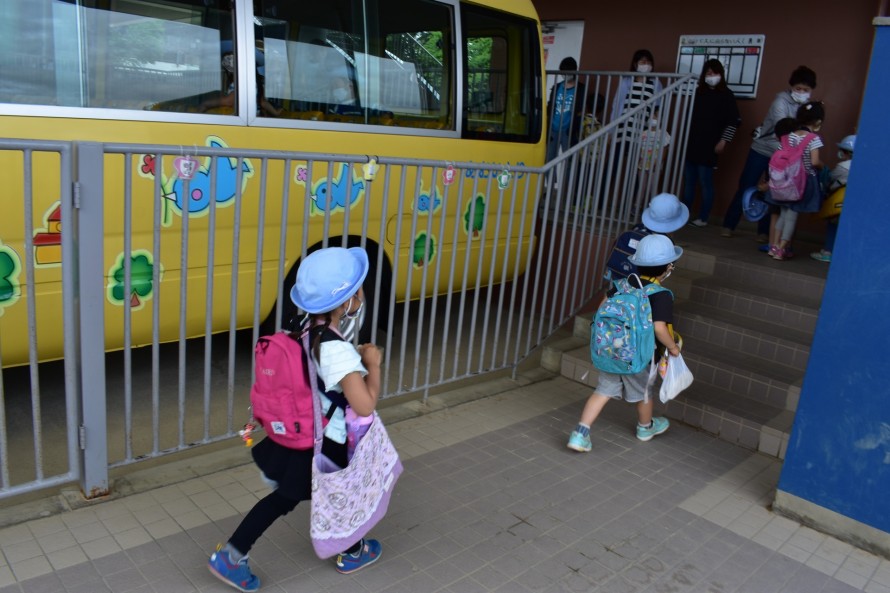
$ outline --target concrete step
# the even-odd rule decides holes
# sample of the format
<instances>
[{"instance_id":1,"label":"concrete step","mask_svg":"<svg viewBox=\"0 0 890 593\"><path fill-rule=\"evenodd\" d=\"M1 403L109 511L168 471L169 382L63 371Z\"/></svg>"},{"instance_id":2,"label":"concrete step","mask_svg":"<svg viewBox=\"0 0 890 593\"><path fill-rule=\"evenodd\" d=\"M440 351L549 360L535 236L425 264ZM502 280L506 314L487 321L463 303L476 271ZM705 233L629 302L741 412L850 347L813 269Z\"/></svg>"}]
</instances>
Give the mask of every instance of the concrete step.
<instances>
[{"instance_id":1,"label":"concrete step","mask_svg":"<svg viewBox=\"0 0 890 593\"><path fill-rule=\"evenodd\" d=\"M655 407L656 413L692 426L744 447L784 459L793 418L793 412L770 404L748 398L736 392L707 383L697 377L693 385L667 404L663 404L656 399ZM598 379L598 371L590 361L588 344L584 343L562 352L560 374L565 377L594 389ZM565 339L560 344L568 349L573 342ZM697 371L690 366L695 376Z\"/></svg>"},{"instance_id":2,"label":"concrete step","mask_svg":"<svg viewBox=\"0 0 890 593\"><path fill-rule=\"evenodd\" d=\"M689 300L736 314L750 319L749 325L759 328L766 328L771 324L813 336L819 309L819 296L808 293L798 295L779 289L769 289L755 281L747 283L739 280L720 277L707 277L696 280L690 291Z\"/></svg>"},{"instance_id":3,"label":"concrete step","mask_svg":"<svg viewBox=\"0 0 890 593\"><path fill-rule=\"evenodd\" d=\"M690 301L676 302L674 309L674 325L688 344L703 342L729 348L733 350L756 355L761 358L774 361L804 372L808 360L812 338L811 333L776 324L757 321L748 316L739 314L721 308Z\"/></svg>"},{"instance_id":4,"label":"concrete step","mask_svg":"<svg viewBox=\"0 0 890 593\"><path fill-rule=\"evenodd\" d=\"M753 262L718 256L714 265L713 276L738 283L751 289L760 290L767 294L775 293L788 296L786 301L790 303L807 301L817 309L821 298L825 284L825 277L791 271L781 262L774 260L763 254L762 261Z\"/></svg>"},{"instance_id":5,"label":"concrete step","mask_svg":"<svg viewBox=\"0 0 890 593\"><path fill-rule=\"evenodd\" d=\"M740 396L785 410L796 410L805 371L749 353L708 342L690 341L684 343L683 357L699 382L730 391Z\"/></svg>"}]
</instances>

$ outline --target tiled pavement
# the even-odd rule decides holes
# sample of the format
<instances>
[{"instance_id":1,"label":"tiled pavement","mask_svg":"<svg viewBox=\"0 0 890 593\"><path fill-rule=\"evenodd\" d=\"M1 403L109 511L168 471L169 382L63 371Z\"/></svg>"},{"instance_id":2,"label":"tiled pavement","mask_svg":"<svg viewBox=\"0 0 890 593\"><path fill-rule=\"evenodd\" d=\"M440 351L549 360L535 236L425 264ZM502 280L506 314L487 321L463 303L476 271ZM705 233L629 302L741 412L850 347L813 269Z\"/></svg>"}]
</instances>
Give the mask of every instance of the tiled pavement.
<instances>
[{"instance_id":1,"label":"tiled pavement","mask_svg":"<svg viewBox=\"0 0 890 593\"><path fill-rule=\"evenodd\" d=\"M251 553L253 567L267 592L522 593L529 591L628 592L803 593L860 591L890 593L890 562L771 513L767 508L781 468L778 460L745 450L679 424L647 444L635 440L632 429L635 418L633 406L611 403L593 429L594 452L582 455L565 449L565 440L588 393L585 387L559 377L550 377L481 399L404 420L391 407L382 411L392 437L406 462L387 516L372 534L384 544L379 563L351 577L336 573L331 562L316 559L306 536L308 504L270 528ZM265 491L252 464L242 465L0 529L0 593L49 592L234 592L206 571L207 555L232 532L240 518ZM225 454L248 461L246 449L232 449Z\"/></svg>"}]
</instances>

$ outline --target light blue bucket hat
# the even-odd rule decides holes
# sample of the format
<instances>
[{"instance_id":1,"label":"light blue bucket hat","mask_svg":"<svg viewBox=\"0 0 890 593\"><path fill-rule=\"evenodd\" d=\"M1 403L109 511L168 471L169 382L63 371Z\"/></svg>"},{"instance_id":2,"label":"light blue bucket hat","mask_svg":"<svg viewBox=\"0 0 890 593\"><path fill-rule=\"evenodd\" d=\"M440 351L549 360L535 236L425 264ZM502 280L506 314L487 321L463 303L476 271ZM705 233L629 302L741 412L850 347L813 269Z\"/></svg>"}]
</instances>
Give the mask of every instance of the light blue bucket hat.
<instances>
[{"instance_id":1,"label":"light blue bucket hat","mask_svg":"<svg viewBox=\"0 0 890 593\"><path fill-rule=\"evenodd\" d=\"M645 227L652 231L660 233L671 233L680 229L687 223L689 216L688 207L679 200L674 194L662 193L651 198L649 206L643 211L641 218Z\"/></svg>"},{"instance_id":2,"label":"light blue bucket hat","mask_svg":"<svg viewBox=\"0 0 890 593\"><path fill-rule=\"evenodd\" d=\"M673 262L680 258L683 252L682 248L674 245L667 236L659 234L651 234L645 236L639 241L636 252L628 258L630 262L637 266L650 267L659 266Z\"/></svg>"},{"instance_id":3,"label":"light blue bucket hat","mask_svg":"<svg viewBox=\"0 0 890 593\"><path fill-rule=\"evenodd\" d=\"M345 302L358 291L368 273L369 263L366 251L359 247L348 248L330 247L312 252L301 263L298 269L295 283L290 292L290 297L293 303L307 313L318 314L332 311Z\"/></svg>"}]
</instances>

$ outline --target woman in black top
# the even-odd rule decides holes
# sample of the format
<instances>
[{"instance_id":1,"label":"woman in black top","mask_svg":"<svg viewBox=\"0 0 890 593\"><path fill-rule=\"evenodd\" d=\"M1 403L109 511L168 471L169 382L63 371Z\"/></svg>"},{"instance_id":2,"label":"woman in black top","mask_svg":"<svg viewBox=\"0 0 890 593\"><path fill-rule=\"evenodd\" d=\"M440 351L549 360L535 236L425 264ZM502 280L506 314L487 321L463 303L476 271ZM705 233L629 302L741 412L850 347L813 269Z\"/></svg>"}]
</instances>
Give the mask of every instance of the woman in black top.
<instances>
[{"instance_id":1,"label":"woman in black top","mask_svg":"<svg viewBox=\"0 0 890 593\"><path fill-rule=\"evenodd\" d=\"M694 226L703 227L707 224L714 198L713 172L717 165L718 156L724 151L726 144L732 140L740 121L739 113L734 95L726 83L723 64L718 59L711 59L705 62L699 80L694 102L693 113L688 140L684 173L685 184L683 201L691 211L695 196L696 183L701 183L701 205L698 217L689 223Z\"/></svg>"}]
</instances>

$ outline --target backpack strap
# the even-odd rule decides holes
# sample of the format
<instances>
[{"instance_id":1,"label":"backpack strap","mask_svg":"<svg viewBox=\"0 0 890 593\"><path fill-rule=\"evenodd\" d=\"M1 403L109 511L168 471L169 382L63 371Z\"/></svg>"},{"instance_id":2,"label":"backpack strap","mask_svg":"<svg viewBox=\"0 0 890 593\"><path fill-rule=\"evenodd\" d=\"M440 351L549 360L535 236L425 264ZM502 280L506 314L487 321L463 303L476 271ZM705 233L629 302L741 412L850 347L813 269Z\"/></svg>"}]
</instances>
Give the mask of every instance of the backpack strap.
<instances>
[{"instance_id":1,"label":"backpack strap","mask_svg":"<svg viewBox=\"0 0 890 593\"><path fill-rule=\"evenodd\" d=\"M309 331L303 331L300 337L307 362L307 366L309 374L310 386L312 392L313 410L314 455L319 455L321 451L321 447L323 435L321 405L320 394L317 382L317 370L309 353L311 347L309 337ZM332 404L331 411L335 408Z\"/></svg>"}]
</instances>

